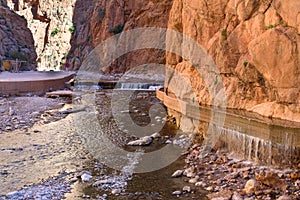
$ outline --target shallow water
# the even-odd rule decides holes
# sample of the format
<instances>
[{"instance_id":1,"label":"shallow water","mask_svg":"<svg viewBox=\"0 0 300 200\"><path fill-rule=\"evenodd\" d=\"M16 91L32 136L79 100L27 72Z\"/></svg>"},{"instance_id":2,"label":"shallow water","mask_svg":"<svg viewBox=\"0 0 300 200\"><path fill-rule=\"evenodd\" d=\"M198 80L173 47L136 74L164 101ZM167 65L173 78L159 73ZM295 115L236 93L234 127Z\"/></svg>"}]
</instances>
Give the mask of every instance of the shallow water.
<instances>
[{"instance_id":1,"label":"shallow water","mask_svg":"<svg viewBox=\"0 0 300 200\"><path fill-rule=\"evenodd\" d=\"M9 199L23 199L25 195L33 197L31 193L36 193L39 187L44 192L48 190L48 197L54 194L56 189L59 192L63 191L67 192L70 179L74 178L76 174L84 170L92 172L93 180L87 183L83 183L79 178L72 186L71 193L66 194L66 199L81 199L88 196L95 199L101 198L102 194L109 194L108 199L170 199L175 198L171 193L176 190L181 190L184 186L189 185L180 179L175 179L171 178L172 173L178 169L183 168L184 162L184 157L179 156L171 163L165 167L160 167L159 170L142 173L136 173L137 167L141 159L139 157L163 148L167 145L164 143L165 139L157 139L148 147L142 149L133 147L128 147L125 145L133 136L125 131L126 124L122 127L118 127L111 116L111 108L108 101L111 96L111 90L103 93L97 93L94 99L89 99L90 103L84 104L80 104L74 107L90 106L85 111L71 114L65 118L58 121L47 124L37 124L28 130L29 134L19 131L0 134L0 173L1 179L0 196L15 191L21 191L19 195L15 196ZM139 126L145 127L150 124L148 128L152 132L158 129L151 123L156 123L163 128L160 133L171 137L176 134L176 126L170 122L162 126L163 122L160 120L154 122L150 120L148 110L150 106L149 102L153 104L161 103L155 98L154 93L140 92L132 102L128 112L120 113L123 115L130 114L133 120ZM110 163L113 148L103 152L104 145L108 140L127 153L124 159L125 163L119 163L119 166L112 166L105 163L105 153L110 153ZM106 188L96 187L91 186L95 181L103 178L116 180L114 184ZM91 147L89 141L95 140L90 133L95 128L105 136L105 140L97 140L95 148ZM180 199L190 199L193 195L199 199L205 198L205 192L198 189L195 194L181 195ZM113 188L118 188L122 189L122 194L118 196L111 195L110 193ZM155 113L155 109L149 112L158 116L162 110ZM99 151L95 154L94 150L102 150L99 158ZM128 157L138 155L135 160ZM53 177L54 181L46 181ZM58 186L66 187L66 191ZM83 133L78 127L83 127ZM68 104L63 110L71 106ZM82 126L82 123L90 123ZM81 118L86 120L78 121ZM140 156L136 151L141 152ZM98 126L93 126L94 122ZM38 198L37 193L34 197ZM122 168L119 171L117 167ZM65 179L64 183L60 182Z\"/></svg>"}]
</instances>

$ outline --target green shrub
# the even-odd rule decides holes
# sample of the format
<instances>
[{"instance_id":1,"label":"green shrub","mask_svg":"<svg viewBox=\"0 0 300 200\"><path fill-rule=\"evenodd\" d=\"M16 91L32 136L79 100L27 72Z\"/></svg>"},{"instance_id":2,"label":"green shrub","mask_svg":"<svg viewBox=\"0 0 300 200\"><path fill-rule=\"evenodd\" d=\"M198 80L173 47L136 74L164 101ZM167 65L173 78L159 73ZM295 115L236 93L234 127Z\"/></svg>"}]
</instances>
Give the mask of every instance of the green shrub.
<instances>
[{"instance_id":1,"label":"green shrub","mask_svg":"<svg viewBox=\"0 0 300 200\"><path fill-rule=\"evenodd\" d=\"M110 34L111 33L118 34L122 32L124 27L125 26L120 24L116 26L109 29Z\"/></svg>"},{"instance_id":2,"label":"green shrub","mask_svg":"<svg viewBox=\"0 0 300 200\"><path fill-rule=\"evenodd\" d=\"M221 34L223 37L227 37L227 30L225 29L224 28L221 32Z\"/></svg>"},{"instance_id":3,"label":"green shrub","mask_svg":"<svg viewBox=\"0 0 300 200\"><path fill-rule=\"evenodd\" d=\"M244 61L243 65L245 66L243 67L247 67L248 63L248 61Z\"/></svg>"},{"instance_id":4,"label":"green shrub","mask_svg":"<svg viewBox=\"0 0 300 200\"><path fill-rule=\"evenodd\" d=\"M281 22L277 24L273 24L266 26L266 30L272 29L277 27L278 26L282 24L284 24L284 22L283 21L279 21Z\"/></svg>"},{"instance_id":5,"label":"green shrub","mask_svg":"<svg viewBox=\"0 0 300 200\"><path fill-rule=\"evenodd\" d=\"M266 26L266 30L272 29L276 27L278 25L275 24L271 24L273 25Z\"/></svg>"},{"instance_id":6,"label":"green shrub","mask_svg":"<svg viewBox=\"0 0 300 200\"><path fill-rule=\"evenodd\" d=\"M25 61L27 60L27 56L22 53L23 52L17 51L13 51L12 53L11 51L10 57L11 59L16 60L18 60L16 59Z\"/></svg>"},{"instance_id":7,"label":"green shrub","mask_svg":"<svg viewBox=\"0 0 300 200\"><path fill-rule=\"evenodd\" d=\"M53 36L57 35L59 31L58 28L56 28L51 32L51 36Z\"/></svg>"},{"instance_id":8,"label":"green shrub","mask_svg":"<svg viewBox=\"0 0 300 200\"><path fill-rule=\"evenodd\" d=\"M74 25L70 27L69 30L71 33L74 33L76 29L76 25L75 27Z\"/></svg>"}]
</instances>

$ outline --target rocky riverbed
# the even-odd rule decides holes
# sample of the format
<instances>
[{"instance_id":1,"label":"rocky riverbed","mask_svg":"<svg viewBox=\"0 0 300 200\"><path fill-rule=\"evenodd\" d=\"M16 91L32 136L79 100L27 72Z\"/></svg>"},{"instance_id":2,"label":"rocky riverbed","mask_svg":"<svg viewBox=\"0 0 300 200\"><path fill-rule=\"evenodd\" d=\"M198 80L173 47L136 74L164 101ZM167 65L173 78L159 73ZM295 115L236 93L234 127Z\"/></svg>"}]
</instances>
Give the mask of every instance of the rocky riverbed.
<instances>
[{"instance_id":1,"label":"rocky riverbed","mask_svg":"<svg viewBox=\"0 0 300 200\"><path fill-rule=\"evenodd\" d=\"M188 189L192 191L200 187L209 192L208 197L210 199L237 200L248 199L246 200L263 199L265 200L270 199L286 200L291 199L300 199L300 166L290 169L275 168L271 166L260 166L252 162L242 160L232 159L228 154L221 151L215 151L216 149L202 157L199 151L201 148L199 144L195 144L190 148L185 160L186 164L185 168L175 171L172 176L175 178L179 178L193 185ZM180 196L184 191L182 190L174 191L174 195Z\"/></svg>"},{"instance_id":2,"label":"rocky riverbed","mask_svg":"<svg viewBox=\"0 0 300 200\"><path fill-rule=\"evenodd\" d=\"M30 96L26 97L0 97L0 114L1 112L0 121L0 132L6 132L11 131L19 129L26 132L31 127L36 123L48 123L59 120L66 116L66 114L58 112L58 109L63 107L65 103L69 102L69 99L57 98L59 99L52 99L36 96Z\"/></svg>"},{"instance_id":3,"label":"rocky riverbed","mask_svg":"<svg viewBox=\"0 0 300 200\"><path fill-rule=\"evenodd\" d=\"M152 122L149 117L149 109L152 105L160 103L153 94L141 92L135 95L130 104L129 108L123 108L121 115L130 114L131 118L139 125L144 126L150 123L157 124L167 123L162 130L153 134L145 139L146 143L140 145L138 136L129 134L124 124L116 124L112 115L110 102L112 95L112 91L100 91L95 94L96 116L101 129L110 141L129 152L136 152L128 155L128 165L124 165L121 170L114 169L99 160L95 159L95 155L86 144L84 138L77 129L75 123L78 115L88 115L88 109L78 109L87 105L76 105L78 113L70 110L73 106L68 99L47 99L43 97L4 97L0 98L2 113L2 130L0 148L0 175L2 182L2 186L0 190L0 199L141 199L249 199L300 199L300 179L299 166L292 169L284 169L260 166L247 161L233 159L227 154L217 149L200 158L201 145L194 143L192 139L178 131L172 118L157 115ZM183 147L184 153L170 165L152 172L135 173L135 167L139 164L141 156L170 145ZM86 129L85 135L91 136Z\"/></svg>"}]
</instances>

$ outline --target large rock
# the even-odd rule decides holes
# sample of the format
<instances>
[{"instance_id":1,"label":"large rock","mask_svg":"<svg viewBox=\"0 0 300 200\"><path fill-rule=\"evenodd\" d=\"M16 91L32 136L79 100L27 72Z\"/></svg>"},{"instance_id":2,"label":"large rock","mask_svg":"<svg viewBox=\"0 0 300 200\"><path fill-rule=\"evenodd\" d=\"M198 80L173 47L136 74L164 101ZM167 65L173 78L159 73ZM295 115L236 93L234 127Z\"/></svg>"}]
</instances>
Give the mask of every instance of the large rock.
<instances>
[{"instance_id":1,"label":"large rock","mask_svg":"<svg viewBox=\"0 0 300 200\"><path fill-rule=\"evenodd\" d=\"M247 181L244 187L244 190L246 194L252 194L258 190L259 189L259 185L257 181L255 179L251 179Z\"/></svg>"}]
</instances>

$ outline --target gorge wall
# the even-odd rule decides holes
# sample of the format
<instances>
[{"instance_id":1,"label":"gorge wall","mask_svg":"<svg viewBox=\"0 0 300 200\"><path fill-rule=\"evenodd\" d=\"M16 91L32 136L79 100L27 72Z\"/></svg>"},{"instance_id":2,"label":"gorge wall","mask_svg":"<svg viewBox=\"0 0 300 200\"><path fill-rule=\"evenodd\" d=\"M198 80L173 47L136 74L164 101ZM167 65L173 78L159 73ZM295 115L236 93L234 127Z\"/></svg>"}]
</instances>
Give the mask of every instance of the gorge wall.
<instances>
[{"instance_id":1,"label":"gorge wall","mask_svg":"<svg viewBox=\"0 0 300 200\"><path fill-rule=\"evenodd\" d=\"M82 63L90 52L104 40L123 31L139 27L166 27L181 32L190 37L202 46L208 53L218 68L226 91L228 108L243 109L256 112L267 116L300 121L300 100L299 93L300 78L299 74L300 62L300 0L294 0L153 0L149 1L109 0L100 1L94 0L62 0L58 1L22 0L5 0L5 5L26 19L20 17L6 7L1 6L0 35L2 45L0 49L0 55L5 58L9 58L16 52L22 52L34 64L37 55L37 62L39 69L64 69L67 62L71 69L78 70ZM196 95L196 100L202 105L211 105L211 97L201 76L195 76L195 70L189 60L158 50L146 49L139 51L135 51L123 56L115 61L108 69L107 73L121 73L132 67L147 63L165 63L189 79ZM180 45L183 50L192 52L183 41L173 40L170 45ZM166 89L172 92L172 86L168 84L175 78L171 74L166 74ZM188 99L191 92L180 87L176 88L182 90L180 99ZM32 35L26 27L28 25Z\"/></svg>"},{"instance_id":2,"label":"gorge wall","mask_svg":"<svg viewBox=\"0 0 300 200\"><path fill-rule=\"evenodd\" d=\"M35 51L33 37L30 31L27 27L27 21L9 9L5 1L1 1L0 10L0 60L16 60L14 59L28 61L22 65L20 70L34 70L36 67L36 59L37 55Z\"/></svg>"},{"instance_id":3,"label":"gorge wall","mask_svg":"<svg viewBox=\"0 0 300 200\"><path fill-rule=\"evenodd\" d=\"M219 70L226 91L228 108L243 109L256 112L265 116L300 121L300 97L299 93L300 87L300 8L300 0L208 0L174 0L169 19L168 28L181 32L198 42L208 53L214 61ZM195 93L197 101L203 105L212 105L212 100L203 79L199 76L195 76L196 72L190 61L173 54L167 54L166 64L188 78L194 90L182 92L178 99L188 99L191 92ZM184 41L173 40L170 45L181 45L182 50L191 50ZM169 83L174 79L172 74L167 74L166 81L166 88L170 91L174 90Z\"/></svg>"},{"instance_id":4,"label":"gorge wall","mask_svg":"<svg viewBox=\"0 0 300 200\"><path fill-rule=\"evenodd\" d=\"M64 69L68 62L71 69L78 70L82 62L95 47L104 40L123 31L138 27L167 27L168 15L173 2L166 0L139 1L119 0L107 0L103 1L91 0L68 0L52 1L48 0L44 1L36 0L8 0L7 4L11 9L16 11L19 15L23 16L27 19L29 27L33 34L36 49L38 56L38 65L40 70L59 69ZM124 72L127 68L151 61L152 62L164 63L165 59L164 52L154 51L145 53L145 51L133 52L119 59L109 67L107 72Z\"/></svg>"}]
</instances>

